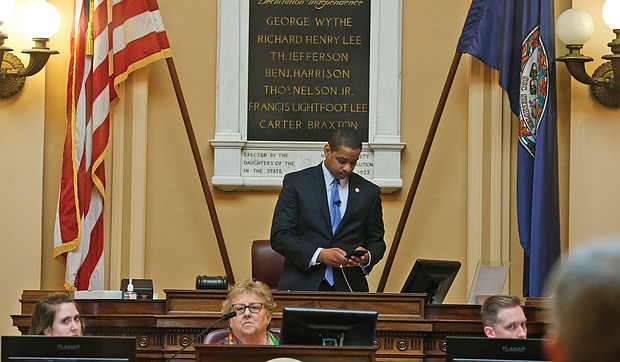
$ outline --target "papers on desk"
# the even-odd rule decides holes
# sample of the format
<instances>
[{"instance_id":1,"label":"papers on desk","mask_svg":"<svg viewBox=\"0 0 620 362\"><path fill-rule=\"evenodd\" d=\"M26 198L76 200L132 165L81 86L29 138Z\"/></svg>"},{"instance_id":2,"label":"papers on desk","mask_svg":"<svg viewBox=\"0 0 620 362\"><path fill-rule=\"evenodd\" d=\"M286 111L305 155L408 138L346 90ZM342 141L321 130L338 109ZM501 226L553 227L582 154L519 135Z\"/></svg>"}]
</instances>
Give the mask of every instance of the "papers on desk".
<instances>
[{"instance_id":1,"label":"papers on desk","mask_svg":"<svg viewBox=\"0 0 620 362\"><path fill-rule=\"evenodd\" d=\"M88 291L77 291L73 292L74 299L122 299L122 291L108 290L90 290Z\"/></svg>"},{"instance_id":2,"label":"papers on desk","mask_svg":"<svg viewBox=\"0 0 620 362\"><path fill-rule=\"evenodd\" d=\"M509 262L489 261L479 261L469 295L469 304L482 304L487 297L498 294L503 294L503 290L506 282L508 274Z\"/></svg>"}]
</instances>

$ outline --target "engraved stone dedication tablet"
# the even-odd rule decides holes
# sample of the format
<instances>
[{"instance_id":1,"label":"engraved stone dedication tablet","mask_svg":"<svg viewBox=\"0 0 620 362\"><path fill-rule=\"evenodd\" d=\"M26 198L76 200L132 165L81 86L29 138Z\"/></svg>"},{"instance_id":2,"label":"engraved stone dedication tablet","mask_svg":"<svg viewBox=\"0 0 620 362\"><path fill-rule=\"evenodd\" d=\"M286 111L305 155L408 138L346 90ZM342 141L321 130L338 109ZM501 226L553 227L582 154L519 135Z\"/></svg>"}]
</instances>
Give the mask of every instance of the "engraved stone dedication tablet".
<instances>
[{"instance_id":1,"label":"engraved stone dedication tablet","mask_svg":"<svg viewBox=\"0 0 620 362\"><path fill-rule=\"evenodd\" d=\"M325 141L335 128L348 127L358 130L364 141L368 142L370 50L370 1L360 1L348 6L328 6L318 1L291 1L284 5L259 0L250 2L248 86L248 140Z\"/></svg>"},{"instance_id":2,"label":"engraved stone dedication tablet","mask_svg":"<svg viewBox=\"0 0 620 362\"><path fill-rule=\"evenodd\" d=\"M218 60L218 83L215 138L210 142L215 151L213 185L223 190L278 190L286 173L318 164L323 158L323 147L332 131L343 126L357 129L364 143L363 151L355 171L379 185L384 192L392 192L402 187L400 176L400 153L404 146L400 139L400 82L401 2L396 0L219 0Z\"/></svg>"}]
</instances>

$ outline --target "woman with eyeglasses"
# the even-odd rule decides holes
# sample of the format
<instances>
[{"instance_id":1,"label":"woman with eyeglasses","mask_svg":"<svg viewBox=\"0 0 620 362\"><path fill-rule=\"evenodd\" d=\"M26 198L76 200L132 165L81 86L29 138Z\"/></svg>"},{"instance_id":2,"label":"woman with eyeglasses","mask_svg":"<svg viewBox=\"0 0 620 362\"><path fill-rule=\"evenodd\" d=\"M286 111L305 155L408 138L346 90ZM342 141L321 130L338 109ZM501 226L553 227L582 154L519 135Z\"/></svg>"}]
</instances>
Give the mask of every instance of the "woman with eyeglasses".
<instances>
[{"instance_id":1,"label":"woman with eyeglasses","mask_svg":"<svg viewBox=\"0 0 620 362\"><path fill-rule=\"evenodd\" d=\"M279 345L280 339L279 333L268 330L272 315L276 304L270 291L268 286L263 282L256 280L245 279L236 283L229 291L226 299L223 303L222 312L224 314L235 311L237 315L230 319L230 332L228 336L216 343L219 344L269 345Z\"/></svg>"}]
</instances>

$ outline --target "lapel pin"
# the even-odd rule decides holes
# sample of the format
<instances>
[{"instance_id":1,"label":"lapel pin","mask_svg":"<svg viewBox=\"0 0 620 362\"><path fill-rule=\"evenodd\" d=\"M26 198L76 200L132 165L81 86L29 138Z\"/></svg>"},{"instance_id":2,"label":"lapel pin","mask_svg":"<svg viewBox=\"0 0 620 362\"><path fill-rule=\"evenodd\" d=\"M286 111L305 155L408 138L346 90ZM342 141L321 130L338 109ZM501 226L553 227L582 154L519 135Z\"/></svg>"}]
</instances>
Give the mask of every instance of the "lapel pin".
<instances>
[{"instance_id":1,"label":"lapel pin","mask_svg":"<svg viewBox=\"0 0 620 362\"><path fill-rule=\"evenodd\" d=\"M359 193L360 191L360 189L356 187L355 190L356 193Z\"/></svg>"}]
</instances>

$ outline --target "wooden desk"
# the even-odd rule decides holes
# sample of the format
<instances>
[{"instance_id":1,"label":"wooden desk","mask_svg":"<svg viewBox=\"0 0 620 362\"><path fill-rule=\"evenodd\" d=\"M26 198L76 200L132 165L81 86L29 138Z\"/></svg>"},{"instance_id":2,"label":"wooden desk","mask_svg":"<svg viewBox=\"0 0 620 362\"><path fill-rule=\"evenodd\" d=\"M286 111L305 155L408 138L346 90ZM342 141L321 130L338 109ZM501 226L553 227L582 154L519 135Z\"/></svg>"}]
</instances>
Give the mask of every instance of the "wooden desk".
<instances>
[{"instance_id":1,"label":"wooden desk","mask_svg":"<svg viewBox=\"0 0 620 362\"><path fill-rule=\"evenodd\" d=\"M272 322L272 327L279 327L283 306L342 309L377 310L379 314L375 343L377 361L445 361L445 339L446 335L471 336L483 336L479 313L480 305L424 305L424 294L379 293L295 292L275 291L273 295L277 303ZM86 334L97 335L133 335L137 337L137 357L142 360L164 360L189 344L194 337L221 316L221 304L226 296L226 291L200 290L166 290L166 300L77 300L86 326ZM12 316L14 325L23 333L27 333L31 314L36 302L52 291L27 291L23 292L21 300L21 314ZM528 321L528 337L543 337L546 320L546 304L544 298L531 305L526 302L525 311ZM190 346L176 358L185 361L194 359L194 348ZM215 328L227 328L226 322L220 322Z\"/></svg>"},{"instance_id":2,"label":"wooden desk","mask_svg":"<svg viewBox=\"0 0 620 362\"><path fill-rule=\"evenodd\" d=\"M370 362L375 361L375 347L328 347L284 345L278 346L254 346L232 345L210 345L200 344L195 346L196 354L196 362L264 362L274 358L281 357L295 358L304 362Z\"/></svg>"}]
</instances>

